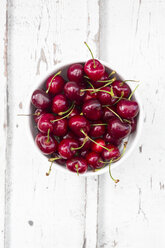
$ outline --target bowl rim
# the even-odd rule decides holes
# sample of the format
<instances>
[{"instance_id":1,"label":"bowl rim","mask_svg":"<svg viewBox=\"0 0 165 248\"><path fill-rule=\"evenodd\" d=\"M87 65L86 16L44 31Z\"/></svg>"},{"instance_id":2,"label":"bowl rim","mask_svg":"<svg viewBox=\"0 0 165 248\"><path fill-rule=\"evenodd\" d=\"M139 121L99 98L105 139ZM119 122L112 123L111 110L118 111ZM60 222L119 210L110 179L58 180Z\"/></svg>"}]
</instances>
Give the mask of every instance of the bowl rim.
<instances>
[{"instance_id":1,"label":"bowl rim","mask_svg":"<svg viewBox=\"0 0 165 248\"><path fill-rule=\"evenodd\" d=\"M25 100L24 111L28 113L30 113L31 100L31 96L34 90L36 90L38 84L38 86L43 82L51 75L57 71L62 67L66 67L72 64L79 63L85 63L85 61L83 60L67 60L67 61L56 64L54 67L49 70L45 72L40 74L37 78L37 83L36 83L31 87L28 95ZM125 161L131 154L137 144L138 141L142 131L143 115L142 104L141 99L137 90L134 94L137 101L139 105L139 108L138 123L134 139L133 140L131 146L120 160L112 164L112 169L113 169ZM48 158L43 154L41 152L37 146L36 145L31 132L30 125L30 117L28 122L26 118L26 133L28 137L28 139L34 149L33 149L37 155L41 157L39 158L46 161L48 164ZM104 168L94 172L95 171L87 171L86 173L80 174L79 175L79 176L84 177L93 176L97 176L105 173L108 172L109 168L110 167L106 166ZM77 176L77 173L70 171L64 166L58 164L54 162L55 165L58 170L65 173L72 174ZM112 69L109 63L99 59L100 62L106 67L112 70L116 71L115 68ZM124 80L123 76L122 76L117 72L118 75Z\"/></svg>"}]
</instances>

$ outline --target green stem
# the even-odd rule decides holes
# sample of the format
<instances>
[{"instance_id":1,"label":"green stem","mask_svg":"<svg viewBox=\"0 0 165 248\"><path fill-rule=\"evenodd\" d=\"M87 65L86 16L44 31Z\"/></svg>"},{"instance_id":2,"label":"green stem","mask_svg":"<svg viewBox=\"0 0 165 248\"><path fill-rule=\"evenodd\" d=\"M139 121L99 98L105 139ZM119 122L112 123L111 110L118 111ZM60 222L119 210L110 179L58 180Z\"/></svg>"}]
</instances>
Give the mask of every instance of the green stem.
<instances>
[{"instance_id":1,"label":"green stem","mask_svg":"<svg viewBox=\"0 0 165 248\"><path fill-rule=\"evenodd\" d=\"M84 146L88 139L89 138L85 137L81 146L76 148L75 147L71 147L71 151L78 150L82 148Z\"/></svg>"},{"instance_id":2,"label":"green stem","mask_svg":"<svg viewBox=\"0 0 165 248\"><path fill-rule=\"evenodd\" d=\"M96 89L94 87L88 79L87 82L91 87L91 88Z\"/></svg>"},{"instance_id":3,"label":"green stem","mask_svg":"<svg viewBox=\"0 0 165 248\"><path fill-rule=\"evenodd\" d=\"M60 120L67 118L73 111L74 109L74 105L72 109L67 115L66 115L58 119L50 121L52 123L53 123Z\"/></svg>"},{"instance_id":4,"label":"green stem","mask_svg":"<svg viewBox=\"0 0 165 248\"><path fill-rule=\"evenodd\" d=\"M108 78L109 78L117 72L113 71L109 74Z\"/></svg>"},{"instance_id":5,"label":"green stem","mask_svg":"<svg viewBox=\"0 0 165 248\"><path fill-rule=\"evenodd\" d=\"M112 89L111 87L111 92L104 90L99 90L100 91L98 92L102 92L110 94L113 98L120 98L116 96L115 97ZM95 91L93 93L97 92L98 90L92 89L83 89L79 91L82 91L80 92L89 91Z\"/></svg>"},{"instance_id":6,"label":"green stem","mask_svg":"<svg viewBox=\"0 0 165 248\"><path fill-rule=\"evenodd\" d=\"M119 98L113 105L115 105L122 99L123 99L124 92L122 90L121 95Z\"/></svg>"},{"instance_id":7,"label":"green stem","mask_svg":"<svg viewBox=\"0 0 165 248\"><path fill-rule=\"evenodd\" d=\"M46 176L49 176L50 175L53 163L52 161L51 164L49 168L49 170L46 174Z\"/></svg>"},{"instance_id":8,"label":"green stem","mask_svg":"<svg viewBox=\"0 0 165 248\"><path fill-rule=\"evenodd\" d=\"M112 82L116 80L116 77L112 78L114 79L102 80L95 81L97 82L95 83L99 82L104 83L109 82L113 81ZM104 87L103 85L102 87Z\"/></svg>"},{"instance_id":9,"label":"green stem","mask_svg":"<svg viewBox=\"0 0 165 248\"><path fill-rule=\"evenodd\" d=\"M47 143L49 143L50 139L50 127L48 130L47 137L48 135L46 142Z\"/></svg>"},{"instance_id":10,"label":"green stem","mask_svg":"<svg viewBox=\"0 0 165 248\"><path fill-rule=\"evenodd\" d=\"M122 118L114 111L112 109L105 105L102 106L105 107L111 111L113 113L119 118L121 122L123 122Z\"/></svg>"},{"instance_id":11,"label":"green stem","mask_svg":"<svg viewBox=\"0 0 165 248\"><path fill-rule=\"evenodd\" d=\"M109 164L109 174L112 180L116 183L120 182L119 181L119 179L114 179L111 172L111 169L112 159Z\"/></svg>"},{"instance_id":12,"label":"green stem","mask_svg":"<svg viewBox=\"0 0 165 248\"><path fill-rule=\"evenodd\" d=\"M139 83L131 93L128 99L129 101L131 99L134 93L139 86Z\"/></svg>"},{"instance_id":13,"label":"green stem","mask_svg":"<svg viewBox=\"0 0 165 248\"><path fill-rule=\"evenodd\" d=\"M86 45L90 52L93 60L94 66L95 69L96 67L95 60L92 52L90 48L86 42L83 43Z\"/></svg>"},{"instance_id":14,"label":"green stem","mask_svg":"<svg viewBox=\"0 0 165 248\"><path fill-rule=\"evenodd\" d=\"M78 168L78 164L75 165L75 166L77 173L78 177L79 175Z\"/></svg>"},{"instance_id":15,"label":"green stem","mask_svg":"<svg viewBox=\"0 0 165 248\"><path fill-rule=\"evenodd\" d=\"M95 124L91 124L91 126L105 126L109 124L106 123L99 123L101 124L97 123Z\"/></svg>"},{"instance_id":16,"label":"green stem","mask_svg":"<svg viewBox=\"0 0 165 248\"><path fill-rule=\"evenodd\" d=\"M59 112L58 115L60 115L60 116L65 114L69 112L71 109L72 111L72 109L74 105L74 103L72 103L71 107L67 110L64 112Z\"/></svg>"},{"instance_id":17,"label":"green stem","mask_svg":"<svg viewBox=\"0 0 165 248\"><path fill-rule=\"evenodd\" d=\"M51 158L47 161L52 162L53 162L59 159L62 159L62 157L54 157L56 158Z\"/></svg>"},{"instance_id":18,"label":"green stem","mask_svg":"<svg viewBox=\"0 0 165 248\"><path fill-rule=\"evenodd\" d=\"M50 89L51 85L53 81L56 76L61 74L61 71L60 71L56 73L51 80L51 81L47 90L46 89L46 93L48 93Z\"/></svg>"},{"instance_id":19,"label":"green stem","mask_svg":"<svg viewBox=\"0 0 165 248\"><path fill-rule=\"evenodd\" d=\"M125 80L121 82L121 86L126 82L140 82L137 80Z\"/></svg>"}]
</instances>

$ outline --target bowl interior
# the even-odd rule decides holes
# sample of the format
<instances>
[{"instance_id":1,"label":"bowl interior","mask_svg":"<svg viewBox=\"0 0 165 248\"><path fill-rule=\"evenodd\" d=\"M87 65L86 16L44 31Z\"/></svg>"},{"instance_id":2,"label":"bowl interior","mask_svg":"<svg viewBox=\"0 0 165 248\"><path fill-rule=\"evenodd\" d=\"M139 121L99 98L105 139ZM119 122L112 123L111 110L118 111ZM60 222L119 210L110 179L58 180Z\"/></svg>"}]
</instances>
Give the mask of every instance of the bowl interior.
<instances>
[{"instance_id":1,"label":"bowl interior","mask_svg":"<svg viewBox=\"0 0 165 248\"><path fill-rule=\"evenodd\" d=\"M36 88L39 89L46 89L45 86L46 81L49 76L53 75L59 71L60 70L62 71L61 74L63 78L67 81L67 70L70 65L74 63L80 63L83 65L85 63L81 61L75 62L76 61L67 63L63 64L60 64L57 66L45 76L39 79L38 85L37 88L35 83L35 88L33 88L30 92L30 94L27 100L27 103L28 113L32 114L35 110L35 108L31 103L31 96L33 92ZM131 152L136 144L137 141L141 131L142 117L142 110L140 100L138 94L138 92L135 92L134 97L134 99L136 99L138 103L140 108L140 112L137 118L137 127L135 132L131 134L128 138L124 139L129 141L124 156L118 161L112 164L112 167L116 166L123 162L131 153ZM38 153L38 156L43 159L48 163L48 156L43 155L35 144L34 140L38 132L36 127L36 123L34 121L33 117L30 117L29 120L28 128L31 134L30 134L32 142L35 147L35 149ZM93 176L97 175L102 174L108 171L108 166L107 166L102 169L96 172L91 171L93 170L89 170L85 173L79 175L84 176ZM66 169L66 167L62 165L55 163L56 167L64 172L75 174L76 174ZM101 61L104 65L108 74L112 72L112 70L108 64L102 61ZM124 80L124 78L117 73L115 73L115 77L119 80ZM128 83L131 89L133 90L135 86L136 85L132 83ZM121 152L123 148L123 143L120 147Z\"/></svg>"}]
</instances>

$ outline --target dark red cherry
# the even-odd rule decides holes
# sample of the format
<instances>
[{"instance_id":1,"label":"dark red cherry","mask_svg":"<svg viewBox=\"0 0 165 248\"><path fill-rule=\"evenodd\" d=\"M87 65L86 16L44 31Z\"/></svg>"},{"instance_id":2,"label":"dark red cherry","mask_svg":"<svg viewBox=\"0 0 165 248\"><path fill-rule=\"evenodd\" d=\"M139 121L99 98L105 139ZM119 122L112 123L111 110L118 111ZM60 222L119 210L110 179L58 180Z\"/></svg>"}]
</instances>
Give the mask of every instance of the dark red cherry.
<instances>
[{"instance_id":1,"label":"dark red cherry","mask_svg":"<svg viewBox=\"0 0 165 248\"><path fill-rule=\"evenodd\" d=\"M93 93L92 91L86 91L85 93L84 100L83 98L84 102L85 102L92 99L97 99L97 92Z\"/></svg>"},{"instance_id":2,"label":"dark red cherry","mask_svg":"<svg viewBox=\"0 0 165 248\"><path fill-rule=\"evenodd\" d=\"M64 87L64 92L67 98L71 100L72 101L77 101L75 102L80 103L83 99L85 93L84 92L80 92L81 88L78 84L78 83L71 81L70 81L66 83Z\"/></svg>"},{"instance_id":3,"label":"dark red cherry","mask_svg":"<svg viewBox=\"0 0 165 248\"><path fill-rule=\"evenodd\" d=\"M89 151L90 150L84 150L80 149L79 153L81 157L85 158L85 157Z\"/></svg>"},{"instance_id":4,"label":"dark red cherry","mask_svg":"<svg viewBox=\"0 0 165 248\"><path fill-rule=\"evenodd\" d=\"M105 71L105 69L104 65L103 65L97 60L95 58L93 62L93 59L91 59L87 61L84 66L84 70L86 74L90 79L94 81L98 81L103 75ZM95 60L95 65L94 63Z\"/></svg>"},{"instance_id":5,"label":"dark red cherry","mask_svg":"<svg viewBox=\"0 0 165 248\"><path fill-rule=\"evenodd\" d=\"M102 114L102 107L99 101L94 99L90 100L88 100L88 101L84 103L82 110L85 117L90 120L99 120L101 118Z\"/></svg>"},{"instance_id":6,"label":"dark red cherry","mask_svg":"<svg viewBox=\"0 0 165 248\"><path fill-rule=\"evenodd\" d=\"M32 95L31 100L32 104L37 108L42 109L44 110L49 108L51 105L51 98L48 94L47 95L45 91L38 89L34 91Z\"/></svg>"},{"instance_id":7,"label":"dark red cherry","mask_svg":"<svg viewBox=\"0 0 165 248\"><path fill-rule=\"evenodd\" d=\"M136 101L132 101L125 99L122 100L117 103L117 107L116 109L118 114L123 118L127 119L131 119L135 117L136 117L139 112L139 106L137 102Z\"/></svg>"},{"instance_id":8,"label":"dark red cherry","mask_svg":"<svg viewBox=\"0 0 165 248\"><path fill-rule=\"evenodd\" d=\"M115 146L111 144L107 144L109 145L106 145L106 149L107 148L112 151L109 151L105 149L103 149L102 154L101 153L103 159L106 161L108 161L112 159L118 159L116 158L120 157L120 152L118 148L118 147Z\"/></svg>"},{"instance_id":9,"label":"dark red cherry","mask_svg":"<svg viewBox=\"0 0 165 248\"><path fill-rule=\"evenodd\" d=\"M88 150L91 148L92 141L91 141L88 139L85 143L83 147L82 146L81 151ZM85 138L84 137L79 137L78 139L79 145L80 147L83 143Z\"/></svg>"},{"instance_id":10,"label":"dark red cherry","mask_svg":"<svg viewBox=\"0 0 165 248\"><path fill-rule=\"evenodd\" d=\"M58 148L58 152L61 157L65 159L71 159L74 155L76 152L77 151L73 149L72 151L72 148L76 148L78 147L78 143L75 139L71 139L67 138L69 139L63 139L59 144Z\"/></svg>"},{"instance_id":11,"label":"dark red cherry","mask_svg":"<svg viewBox=\"0 0 165 248\"><path fill-rule=\"evenodd\" d=\"M136 130L137 124L137 118L132 119L130 120L131 122L131 133L132 133Z\"/></svg>"},{"instance_id":12,"label":"dark red cherry","mask_svg":"<svg viewBox=\"0 0 165 248\"><path fill-rule=\"evenodd\" d=\"M51 159L56 158L61 158L54 161L54 162L59 164L62 165L66 165L66 161L68 161L66 159L62 159L59 155L58 153L55 153L51 154Z\"/></svg>"},{"instance_id":13,"label":"dark red cherry","mask_svg":"<svg viewBox=\"0 0 165 248\"><path fill-rule=\"evenodd\" d=\"M37 126L40 132L45 133L47 133L48 131L49 130L50 130L49 132L51 133L53 132L53 123L50 122L52 121L56 118L55 117L53 114L47 113L45 114L43 114L40 118L37 124Z\"/></svg>"},{"instance_id":14,"label":"dark red cherry","mask_svg":"<svg viewBox=\"0 0 165 248\"><path fill-rule=\"evenodd\" d=\"M106 105L112 105L117 101L117 97L116 99L117 95L115 90L114 88L112 92L113 96L108 93L100 91L98 93L98 100L99 100L101 104ZM101 90L109 92L111 92L111 87L108 86L106 87L101 88Z\"/></svg>"},{"instance_id":15,"label":"dark red cherry","mask_svg":"<svg viewBox=\"0 0 165 248\"><path fill-rule=\"evenodd\" d=\"M93 84L95 88L98 88L103 86L107 83L105 82L92 81L92 85ZM105 71L103 75L99 80L99 81L103 81L108 80L108 76L109 76L107 72Z\"/></svg>"},{"instance_id":16,"label":"dark red cherry","mask_svg":"<svg viewBox=\"0 0 165 248\"><path fill-rule=\"evenodd\" d=\"M90 128L90 124L88 120L83 116L79 115L78 115L71 117L69 120L69 127L73 132L74 133L78 136L80 137L84 137L84 134L80 131L83 130L86 134L89 133Z\"/></svg>"},{"instance_id":17,"label":"dark red cherry","mask_svg":"<svg viewBox=\"0 0 165 248\"><path fill-rule=\"evenodd\" d=\"M68 160L67 161L66 165L69 170L73 172L79 173L83 173L87 171L87 166L88 168L86 160L81 157L75 157L77 158L73 158Z\"/></svg>"},{"instance_id":18,"label":"dark red cherry","mask_svg":"<svg viewBox=\"0 0 165 248\"><path fill-rule=\"evenodd\" d=\"M95 121L95 122L91 124L91 127L89 135L95 138L97 138L101 136L105 133L106 126L103 124L106 124L101 121Z\"/></svg>"},{"instance_id":19,"label":"dark red cherry","mask_svg":"<svg viewBox=\"0 0 165 248\"><path fill-rule=\"evenodd\" d=\"M36 109L33 116L34 120L37 125L38 121L42 115L46 113L44 110L40 109Z\"/></svg>"},{"instance_id":20,"label":"dark red cherry","mask_svg":"<svg viewBox=\"0 0 165 248\"><path fill-rule=\"evenodd\" d=\"M117 139L121 139L124 138L130 134L131 130L131 125L127 123L122 122L117 118L111 118L108 122L108 133L110 133L113 137Z\"/></svg>"},{"instance_id":21,"label":"dark red cherry","mask_svg":"<svg viewBox=\"0 0 165 248\"><path fill-rule=\"evenodd\" d=\"M83 81L83 77L84 73L83 66L81 64L75 63L77 64L72 64L68 69L67 74L67 78L68 76L69 81L73 81L77 83L81 83Z\"/></svg>"},{"instance_id":22,"label":"dark red cherry","mask_svg":"<svg viewBox=\"0 0 165 248\"><path fill-rule=\"evenodd\" d=\"M108 108L106 107L103 108L103 116L102 117L105 122L106 122L112 117L116 117L116 116L112 111L116 112L116 108L113 106L109 107ZM113 111L110 110L111 108L112 110Z\"/></svg>"},{"instance_id":23,"label":"dark red cherry","mask_svg":"<svg viewBox=\"0 0 165 248\"><path fill-rule=\"evenodd\" d=\"M101 153L103 149L104 148L99 145L101 145L105 147L105 141L102 139L100 138L95 140L96 143L93 143L91 147L91 150L98 153Z\"/></svg>"},{"instance_id":24,"label":"dark red cherry","mask_svg":"<svg viewBox=\"0 0 165 248\"><path fill-rule=\"evenodd\" d=\"M122 140L123 139L118 139L114 138L111 134L107 133L103 136L103 137L106 143L108 143L112 144L116 146L119 146L121 144Z\"/></svg>"},{"instance_id":25,"label":"dark red cherry","mask_svg":"<svg viewBox=\"0 0 165 248\"><path fill-rule=\"evenodd\" d=\"M62 138L63 139L69 139L67 138L75 139L75 135L70 131L66 133Z\"/></svg>"},{"instance_id":26,"label":"dark red cherry","mask_svg":"<svg viewBox=\"0 0 165 248\"><path fill-rule=\"evenodd\" d=\"M78 110L75 106L73 110L68 117L69 118L76 115L79 115L80 113L79 108Z\"/></svg>"},{"instance_id":27,"label":"dark red cherry","mask_svg":"<svg viewBox=\"0 0 165 248\"><path fill-rule=\"evenodd\" d=\"M39 148L41 150L43 154L47 155L52 154L52 153L57 151L58 146L58 142L56 140L53 136L49 135L49 138L47 134L38 133L35 139L35 142Z\"/></svg>"},{"instance_id":28,"label":"dark red cherry","mask_svg":"<svg viewBox=\"0 0 165 248\"><path fill-rule=\"evenodd\" d=\"M117 80L112 83L113 90L114 88L116 92L118 97L122 96L121 95L125 98L128 98L131 92L131 90L128 84L121 81L121 80Z\"/></svg>"},{"instance_id":29,"label":"dark red cherry","mask_svg":"<svg viewBox=\"0 0 165 248\"><path fill-rule=\"evenodd\" d=\"M62 117L55 116L54 119L59 121L54 122L53 125L53 134L56 136L61 136L59 137L66 135L68 128L67 119L59 119Z\"/></svg>"},{"instance_id":30,"label":"dark red cherry","mask_svg":"<svg viewBox=\"0 0 165 248\"><path fill-rule=\"evenodd\" d=\"M68 108L68 104L67 99L64 95L60 94L58 95L57 95L53 98L52 103L52 111L57 114L61 112L63 112L67 110Z\"/></svg>"},{"instance_id":31,"label":"dark red cherry","mask_svg":"<svg viewBox=\"0 0 165 248\"><path fill-rule=\"evenodd\" d=\"M102 161L102 159L100 155L101 154L99 154L95 152L90 152L86 155L86 159L88 164L92 169L96 169L101 168L104 164L99 161Z\"/></svg>"},{"instance_id":32,"label":"dark red cherry","mask_svg":"<svg viewBox=\"0 0 165 248\"><path fill-rule=\"evenodd\" d=\"M62 76L58 75L57 76L53 75L52 75L47 79L46 84L46 88L48 92L54 95L57 94L61 93L63 90L65 82Z\"/></svg>"}]
</instances>

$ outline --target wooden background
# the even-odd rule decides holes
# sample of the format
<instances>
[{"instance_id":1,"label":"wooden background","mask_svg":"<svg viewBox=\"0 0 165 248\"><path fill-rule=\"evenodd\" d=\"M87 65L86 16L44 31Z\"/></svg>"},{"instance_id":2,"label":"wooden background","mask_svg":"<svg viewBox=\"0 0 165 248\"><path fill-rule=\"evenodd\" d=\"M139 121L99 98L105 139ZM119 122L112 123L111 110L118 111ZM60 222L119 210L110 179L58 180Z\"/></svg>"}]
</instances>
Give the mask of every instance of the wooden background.
<instances>
[{"instance_id":1,"label":"wooden background","mask_svg":"<svg viewBox=\"0 0 165 248\"><path fill-rule=\"evenodd\" d=\"M0 0L0 7L0 165L0 248L113 248L165 248L165 130L165 76L165 0L51 0ZM110 180L108 174L90 178L84 178L63 174L54 168L50 177L45 177L45 172L48 168L48 164L43 163L31 148L26 132L26 120L16 116L25 112L25 101L30 89L35 83L41 74L46 74L48 69L52 69L57 63L72 59L88 59L90 55L83 43L85 39L89 43L96 57L108 62L127 79L139 79L142 83L138 90L142 98L144 113L143 131L137 147L133 151L132 156L121 165L113 170L114 176L120 177L120 182L117 186Z\"/></svg>"}]
</instances>

